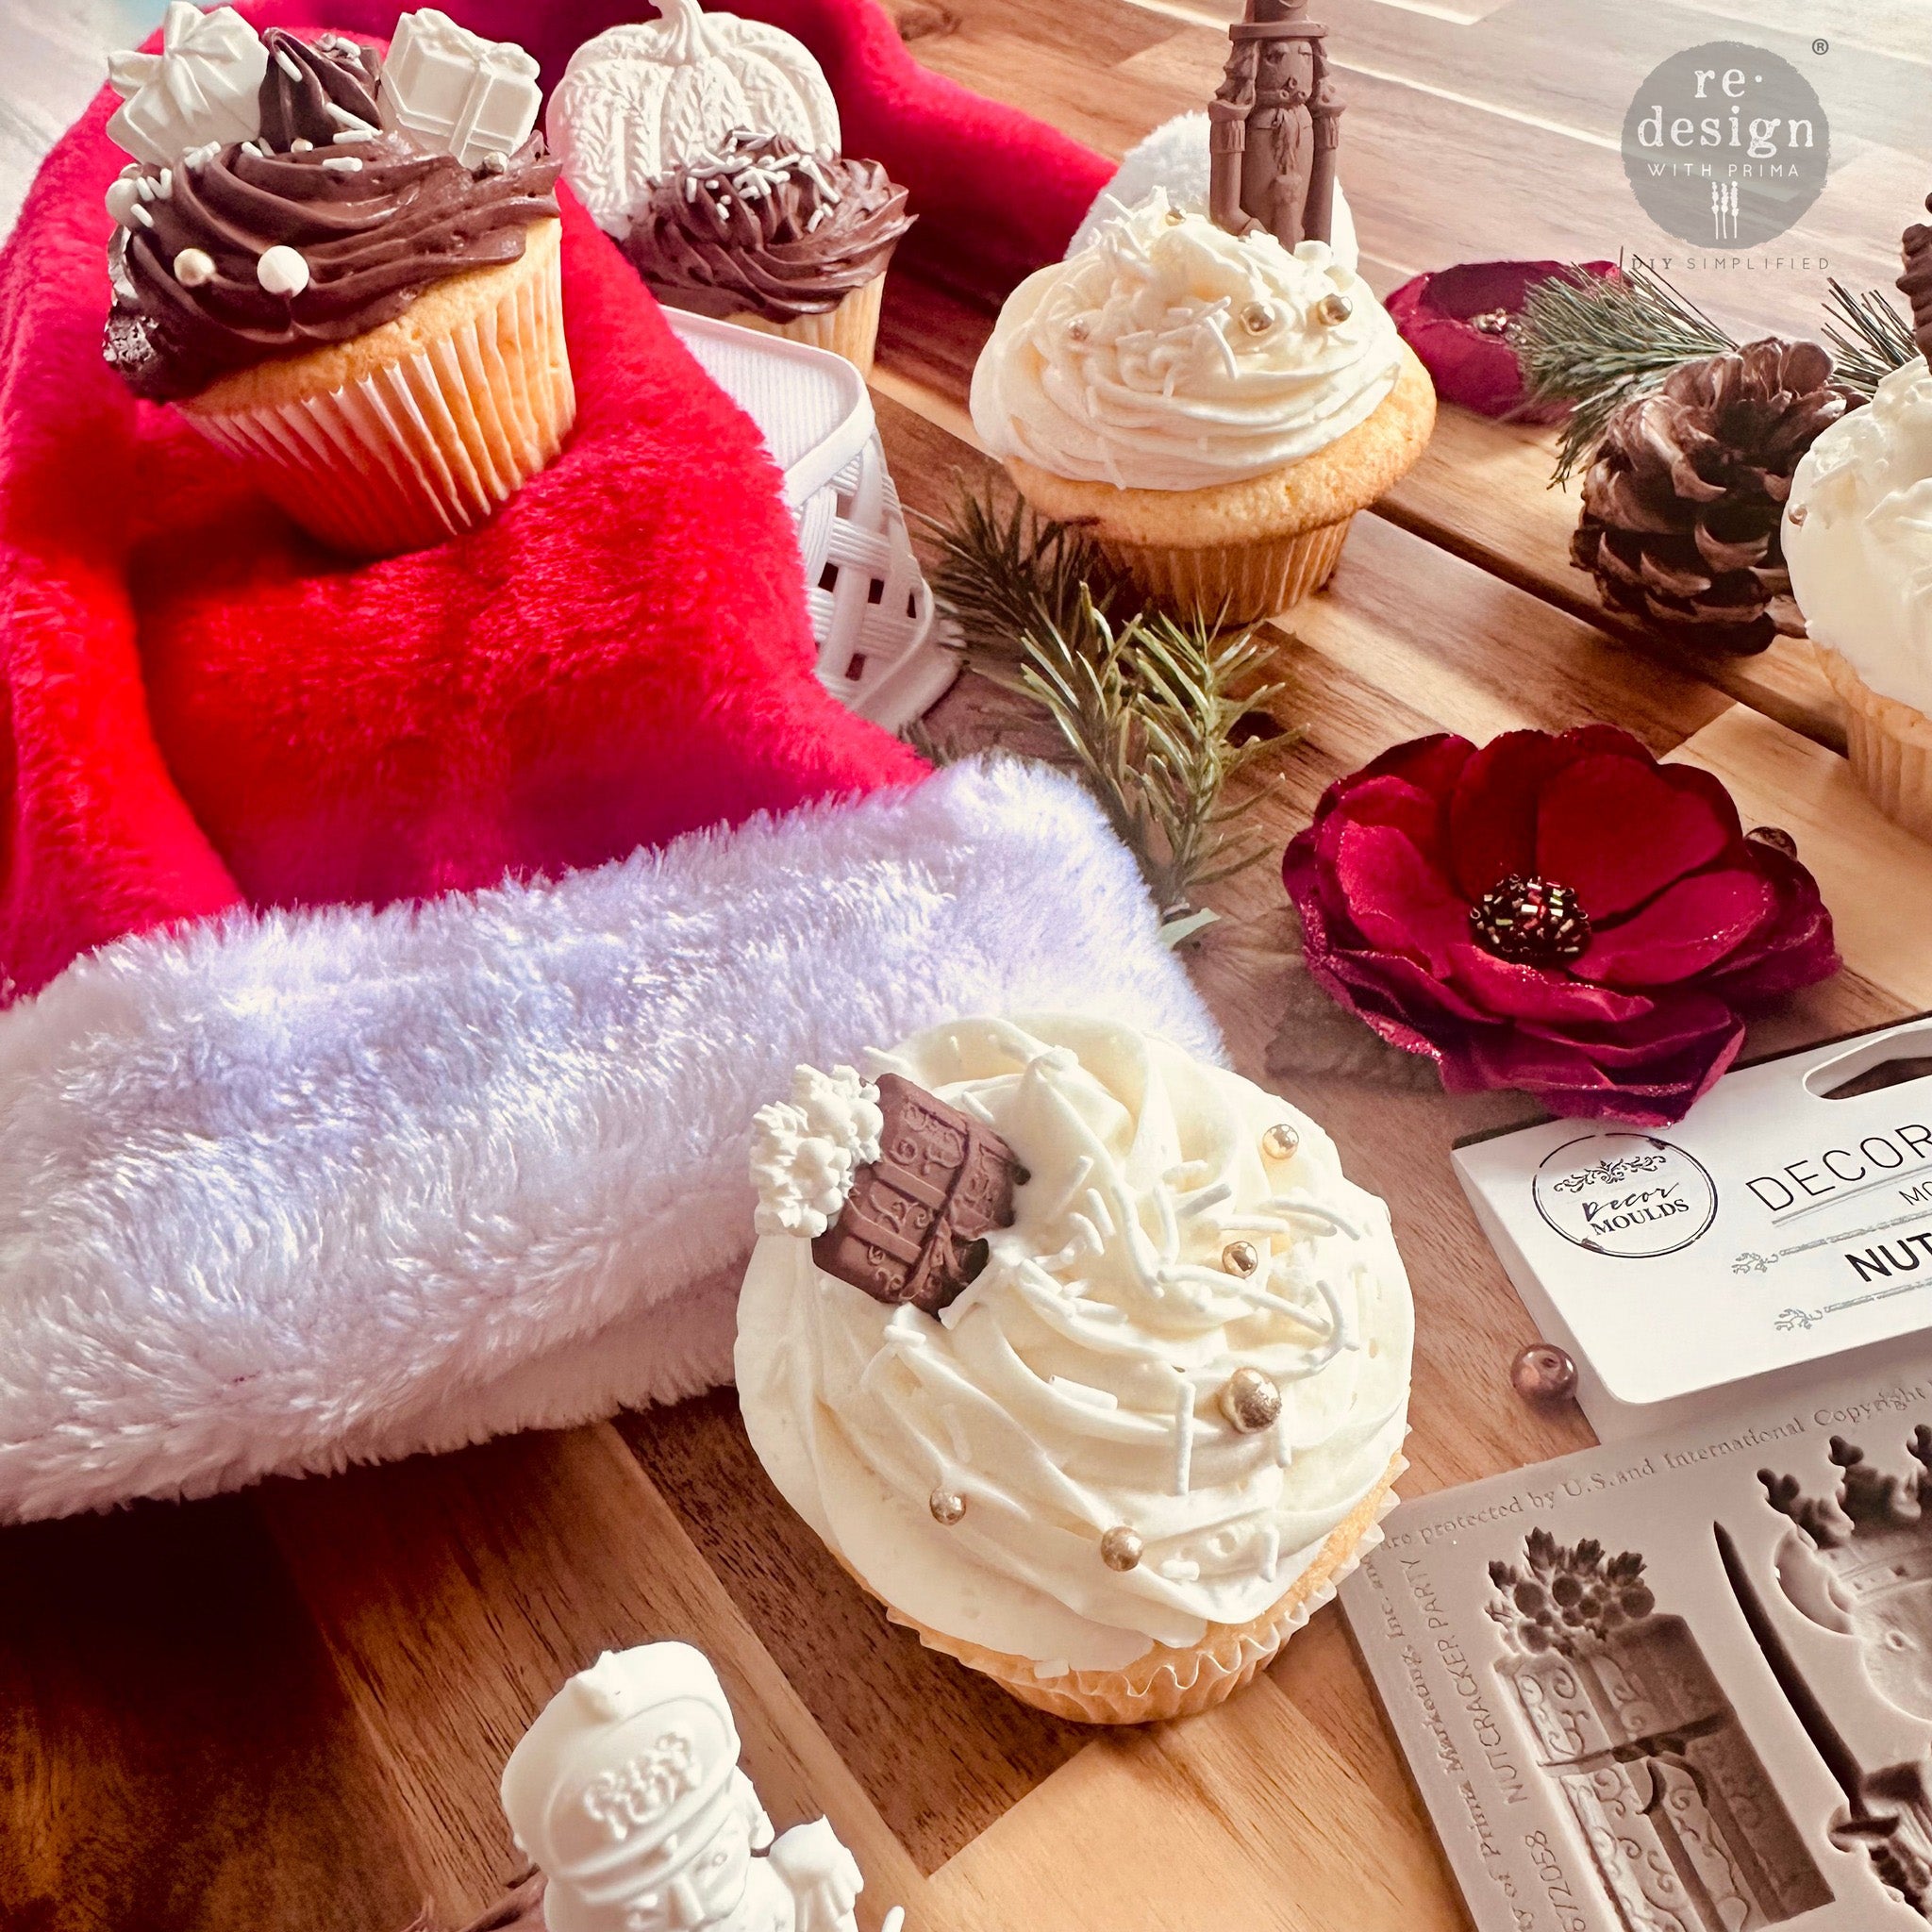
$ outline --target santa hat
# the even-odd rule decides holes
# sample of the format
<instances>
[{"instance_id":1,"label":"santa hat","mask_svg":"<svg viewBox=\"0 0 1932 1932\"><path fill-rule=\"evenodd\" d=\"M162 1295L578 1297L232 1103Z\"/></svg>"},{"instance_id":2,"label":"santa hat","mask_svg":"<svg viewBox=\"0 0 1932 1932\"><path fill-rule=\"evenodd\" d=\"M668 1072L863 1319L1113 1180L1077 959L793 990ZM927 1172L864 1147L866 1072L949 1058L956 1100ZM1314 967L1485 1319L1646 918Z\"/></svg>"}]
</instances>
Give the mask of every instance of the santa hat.
<instances>
[{"instance_id":1,"label":"santa hat","mask_svg":"<svg viewBox=\"0 0 1932 1932\"><path fill-rule=\"evenodd\" d=\"M171 411L135 403L101 360L106 189L125 158L105 141L106 94L49 158L0 266L0 606L8 705L0 764L0 1519L44 1515L453 1444L683 1394L727 1376L737 1274L749 1241L748 1120L802 1059L829 1065L956 1014L1071 1005L1099 1008L1213 1055L1215 1030L1169 953L1132 862L1075 785L1034 767L973 763L933 775L908 748L839 708L816 681L794 531L754 427L691 361L623 258L565 197L563 279L579 423L562 456L483 530L430 551L358 565L315 549ZM919 73L871 0L760 0L741 8L806 37L839 92L849 142L914 187L926 256L987 295L1061 247L1107 169L1053 133ZM548 72L621 10L472 0L462 23L529 44ZM259 7L257 22L387 29L369 0Z\"/></svg>"}]
</instances>

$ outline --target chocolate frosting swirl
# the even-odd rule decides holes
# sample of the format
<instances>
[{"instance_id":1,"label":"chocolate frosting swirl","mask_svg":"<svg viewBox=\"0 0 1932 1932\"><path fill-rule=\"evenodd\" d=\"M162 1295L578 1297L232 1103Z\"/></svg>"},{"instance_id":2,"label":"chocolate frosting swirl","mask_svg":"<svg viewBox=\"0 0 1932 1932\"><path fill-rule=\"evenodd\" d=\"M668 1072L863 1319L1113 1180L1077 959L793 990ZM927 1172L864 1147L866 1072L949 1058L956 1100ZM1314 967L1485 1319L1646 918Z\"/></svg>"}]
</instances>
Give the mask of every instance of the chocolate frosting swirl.
<instances>
[{"instance_id":1,"label":"chocolate frosting swirl","mask_svg":"<svg viewBox=\"0 0 1932 1932\"><path fill-rule=\"evenodd\" d=\"M261 128L258 145L284 153L297 138L318 145L330 145L339 129L359 123L373 128L380 125L375 100L379 74L374 53L344 38L326 34L310 45L285 29L272 27L261 36L270 58L258 96ZM330 113L331 103L341 113Z\"/></svg>"},{"instance_id":2,"label":"chocolate frosting swirl","mask_svg":"<svg viewBox=\"0 0 1932 1932\"><path fill-rule=\"evenodd\" d=\"M831 310L848 293L884 273L896 243L914 220L905 212L907 191L893 184L878 162L802 155L777 136L738 135L723 156L698 155L663 178L636 217L622 245L655 294L669 306L722 318L749 311L775 324Z\"/></svg>"},{"instance_id":3,"label":"chocolate frosting swirl","mask_svg":"<svg viewBox=\"0 0 1932 1932\"><path fill-rule=\"evenodd\" d=\"M157 402L194 394L229 372L363 334L398 315L427 287L457 273L520 258L528 226L558 213L554 189L558 168L535 136L499 167L472 171L446 154L425 152L405 135L386 132L337 142L346 125L329 107L373 125L370 67L360 48L335 36L309 45L271 30L260 141L189 154L168 170L147 164L125 172L149 191L109 248L116 298L106 327L105 356L138 394ZM297 250L308 267L308 286L290 295L262 287L257 266L266 250L279 244ZM201 252L205 274L182 275L176 266L189 249ZM313 144L279 152L270 142ZM298 79L287 73L282 57L302 71Z\"/></svg>"}]
</instances>

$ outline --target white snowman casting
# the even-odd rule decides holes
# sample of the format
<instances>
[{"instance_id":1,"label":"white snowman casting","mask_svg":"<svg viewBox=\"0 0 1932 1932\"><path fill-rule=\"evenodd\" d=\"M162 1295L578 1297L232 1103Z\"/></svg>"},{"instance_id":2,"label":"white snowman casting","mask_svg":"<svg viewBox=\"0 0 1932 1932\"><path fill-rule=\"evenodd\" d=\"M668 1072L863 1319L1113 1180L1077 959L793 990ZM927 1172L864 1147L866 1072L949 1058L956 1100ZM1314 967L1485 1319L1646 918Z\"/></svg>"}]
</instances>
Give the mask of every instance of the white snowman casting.
<instances>
[{"instance_id":1,"label":"white snowman casting","mask_svg":"<svg viewBox=\"0 0 1932 1932\"><path fill-rule=\"evenodd\" d=\"M863 1882L856 1861L824 1818L775 1836L751 1782L738 1766L741 1748L731 1711L712 1665L696 1649L679 1642L662 1642L606 1655L561 1688L514 1751L502 1775L502 1802L519 1844L547 1876L543 1908L549 1932L858 1932L853 1907ZM901 1923L897 1911L888 1916L886 1932Z\"/></svg>"}]
</instances>

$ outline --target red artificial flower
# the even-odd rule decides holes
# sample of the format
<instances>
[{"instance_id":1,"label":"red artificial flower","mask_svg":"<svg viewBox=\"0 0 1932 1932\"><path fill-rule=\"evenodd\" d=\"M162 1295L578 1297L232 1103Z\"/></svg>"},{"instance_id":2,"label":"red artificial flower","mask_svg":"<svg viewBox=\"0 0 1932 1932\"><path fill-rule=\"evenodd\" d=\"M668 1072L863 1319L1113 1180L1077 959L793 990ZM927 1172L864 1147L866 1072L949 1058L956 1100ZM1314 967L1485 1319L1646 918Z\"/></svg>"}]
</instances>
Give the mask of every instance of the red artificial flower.
<instances>
[{"instance_id":1,"label":"red artificial flower","mask_svg":"<svg viewBox=\"0 0 1932 1932\"><path fill-rule=\"evenodd\" d=\"M1506 330L1521 312L1530 290L1547 280L1582 274L1615 277L1618 265L1605 260L1582 264L1506 260L1463 264L1417 276L1396 290L1385 304L1403 336L1430 373L1440 396L1487 416L1536 423L1556 421L1568 411L1565 404L1526 405L1522 369Z\"/></svg>"},{"instance_id":2,"label":"red artificial flower","mask_svg":"<svg viewBox=\"0 0 1932 1932\"><path fill-rule=\"evenodd\" d=\"M1399 745L1330 787L1284 859L1284 882L1302 917L1308 967L1328 993L1395 1045L1434 1058L1450 1091L1512 1087L1533 1093L1557 1113L1658 1125L1677 1121L1729 1066L1744 1039L1739 1006L1822 980L1838 967L1830 919L1809 871L1768 838L1744 836L1734 803L1719 779L1690 766L1660 764L1628 733L1596 724L1557 735L1528 730L1503 735L1482 749L1444 733Z\"/></svg>"}]
</instances>

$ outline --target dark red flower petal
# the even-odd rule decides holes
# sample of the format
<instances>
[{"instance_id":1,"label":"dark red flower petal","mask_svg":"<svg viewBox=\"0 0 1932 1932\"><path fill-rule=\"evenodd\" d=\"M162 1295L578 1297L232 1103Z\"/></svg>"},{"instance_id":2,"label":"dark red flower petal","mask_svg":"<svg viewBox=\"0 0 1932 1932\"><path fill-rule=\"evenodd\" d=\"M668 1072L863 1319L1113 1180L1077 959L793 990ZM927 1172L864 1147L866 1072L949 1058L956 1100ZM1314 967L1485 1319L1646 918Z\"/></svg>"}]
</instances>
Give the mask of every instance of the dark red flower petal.
<instances>
[{"instance_id":1,"label":"dark red flower petal","mask_svg":"<svg viewBox=\"0 0 1932 1932\"><path fill-rule=\"evenodd\" d=\"M1454 948L1454 979L1482 1009L1496 1016L1569 1027L1616 1024L1633 1020L1647 1011L1650 1003L1641 996L1581 981L1559 970L1505 960L1471 942Z\"/></svg>"},{"instance_id":2,"label":"dark red flower petal","mask_svg":"<svg viewBox=\"0 0 1932 1932\"><path fill-rule=\"evenodd\" d=\"M1407 779L1390 774L1372 777L1349 790L1339 815L1350 825L1384 825L1402 833L1436 870L1442 868L1443 815L1441 801Z\"/></svg>"},{"instance_id":3,"label":"dark red flower petal","mask_svg":"<svg viewBox=\"0 0 1932 1932\"><path fill-rule=\"evenodd\" d=\"M1451 948L1467 941L1467 906L1445 878L1405 835L1391 826L1348 824L1341 832L1336 850L1334 875L1355 925L1371 946L1414 958L1440 974L1449 972Z\"/></svg>"},{"instance_id":4,"label":"dark red flower petal","mask_svg":"<svg viewBox=\"0 0 1932 1932\"><path fill-rule=\"evenodd\" d=\"M1576 976L1611 986L1649 988L1684 980L1715 965L1754 935L1775 909L1776 894L1769 883L1752 871L1718 870L1695 874L1670 887L1627 920L1595 931L1591 945L1573 966Z\"/></svg>"},{"instance_id":5,"label":"dark red flower petal","mask_svg":"<svg viewBox=\"0 0 1932 1932\"><path fill-rule=\"evenodd\" d=\"M1385 775L1399 777L1444 802L1452 795L1462 769L1476 750L1470 741L1455 734L1440 733L1403 742L1385 751L1350 778L1344 778L1330 788L1330 796L1344 792L1352 784Z\"/></svg>"},{"instance_id":6,"label":"dark red flower petal","mask_svg":"<svg viewBox=\"0 0 1932 1932\"><path fill-rule=\"evenodd\" d=\"M1491 417L1550 422L1567 412L1562 406L1526 406L1523 374L1514 346L1502 332L1473 326L1472 318L1520 315L1529 290L1541 282L1579 272L1575 266L1556 261L1501 261L1463 264L1418 276L1392 292L1386 304L1401 333L1428 370L1441 397ZM1581 265L1581 273L1615 275L1615 263L1594 262Z\"/></svg>"},{"instance_id":7,"label":"dark red flower petal","mask_svg":"<svg viewBox=\"0 0 1932 1932\"><path fill-rule=\"evenodd\" d=\"M1674 881L1717 858L1732 841L1731 829L1701 791L1673 786L1653 767L1621 756L1600 755L1582 758L1550 778L1539 800L1536 872L1575 889L1594 924L1634 908Z\"/></svg>"},{"instance_id":8,"label":"dark red flower petal","mask_svg":"<svg viewBox=\"0 0 1932 1932\"><path fill-rule=\"evenodd\" d=\"M1525 730L1502 735L1475 753L1464 764L1449 805L1451 865L1457 883L1472 901L1478 899L1506 875L1536 874L1538 805L1542 787L1574 758L1565 740L1543 732Z\"/></svg>"}]
</instances>

